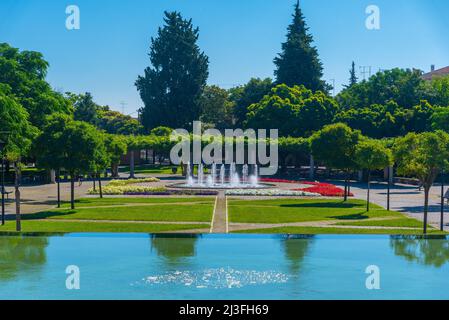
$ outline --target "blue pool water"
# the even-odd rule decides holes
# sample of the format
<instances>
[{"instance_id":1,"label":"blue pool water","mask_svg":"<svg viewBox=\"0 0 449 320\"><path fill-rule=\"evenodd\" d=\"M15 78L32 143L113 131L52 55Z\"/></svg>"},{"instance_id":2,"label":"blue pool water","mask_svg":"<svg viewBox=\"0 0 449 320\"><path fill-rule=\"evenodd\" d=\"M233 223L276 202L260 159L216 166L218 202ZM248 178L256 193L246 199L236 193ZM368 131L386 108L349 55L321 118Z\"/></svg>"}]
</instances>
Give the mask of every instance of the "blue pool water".
<instances>
[{"instance_id":1,"label":"blue pool water","mask_svg":"<svg viewBox=\"0 0 449 320\"><path fill-rule=\"evenodd\" d=\"M30 237L0 236L0 299L280 299L449 299L449 242L446 238L422 239L414 237L364 236L274 236L212 235L193 236L90 234L67 234L63 235ZM80 290L70 290L66 289L66 268L70 265L76 265L80 271ZM376 265L380 271L380 290L368 290L366 286L366 267Z\"/></svg>"}]
</instances>

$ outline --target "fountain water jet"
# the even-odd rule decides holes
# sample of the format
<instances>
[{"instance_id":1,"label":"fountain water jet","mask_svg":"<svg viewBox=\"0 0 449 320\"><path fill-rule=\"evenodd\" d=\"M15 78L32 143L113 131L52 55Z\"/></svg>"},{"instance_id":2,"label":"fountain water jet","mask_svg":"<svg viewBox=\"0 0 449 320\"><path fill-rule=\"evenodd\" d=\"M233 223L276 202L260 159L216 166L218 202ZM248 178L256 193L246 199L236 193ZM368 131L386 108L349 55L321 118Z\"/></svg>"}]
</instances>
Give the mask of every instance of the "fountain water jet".
<instances>
[{"instance_id":1,"label":"fountain water jet","mask_svg":"<svg viewBox=\"0 0 449 320\"><path fill-rule=\"evenodd\" d=\"M256 164L250 174L249 166L246 164L242 166L242 176L240 177L235 163L231 163L228 173L224 164L220 165L220 172L218 178L218 169L215 163L211 165L211 174L206 176L204 173L204 164L198 164L198 172L196 181L193 177L192 171L192 166L188 163L186 182L187 183L174 185L174 187L182 188L201 189L262 189L271 187L271 185L259 183L259 178L258 167Z\"/></svg>"}]
</instances>

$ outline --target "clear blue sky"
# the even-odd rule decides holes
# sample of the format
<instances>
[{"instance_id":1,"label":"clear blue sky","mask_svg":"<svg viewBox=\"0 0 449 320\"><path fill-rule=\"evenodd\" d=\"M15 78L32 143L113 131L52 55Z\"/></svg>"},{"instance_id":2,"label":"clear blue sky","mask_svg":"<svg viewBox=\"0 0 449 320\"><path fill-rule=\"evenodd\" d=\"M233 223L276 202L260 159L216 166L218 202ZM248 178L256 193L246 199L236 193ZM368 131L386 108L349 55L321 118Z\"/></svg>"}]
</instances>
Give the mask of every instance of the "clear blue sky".
<instances>
[{"instance_id":1,"label":"clear blue sky","mask_svg":"<svg viewBox=\"0 0 449 320\"><path fill-rule=\"evenodd\" d=\"M162 23L163 10L178 10L186 17L193 19L194 24L200 28L200 46L210 58L210 84L216 84L228 88L233 85L246 83L251 77L273 77L273 59L280 50L281 42L285 40L286 27L290 23L294 0L75 0L0 0L0 42L6 42L23 50L34 50L43 52L50 65L48 80L54 88L66 91L79 92L91 91L97 103L110 105L114 110L121 110L120 102L126 102L125 113L131 113L143 106L133 83L149 63L148 54L150 39ZM326 80L335 79L337 92L347 81L351 61L355 60L357 66L372 66L373 71L398 67L413 67L428 70L431 64L441 67L449 65L449 23L446 16L449 11L449 0L301 0L302 7L323 63ZM65 7L71 4L79 5L81 13L81 30L69 31L65 28ZM372 3L380 7L381 13L381 30L371 31L365 28L365 8Z\"/></svg>"}]
</instances>

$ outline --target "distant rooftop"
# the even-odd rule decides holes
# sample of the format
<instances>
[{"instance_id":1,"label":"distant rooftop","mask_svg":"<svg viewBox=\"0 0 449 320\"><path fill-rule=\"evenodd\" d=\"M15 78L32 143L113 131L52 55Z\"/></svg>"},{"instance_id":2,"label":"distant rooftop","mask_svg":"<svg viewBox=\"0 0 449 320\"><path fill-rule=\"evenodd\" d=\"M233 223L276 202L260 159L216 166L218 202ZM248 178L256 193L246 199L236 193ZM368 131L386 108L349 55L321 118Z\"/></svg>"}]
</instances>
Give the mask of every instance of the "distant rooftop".
<instances>
[{"instance_id":1,"label":"distant rooftop","mask_svg":"<svg viewBox=\"0 0 449 320\"><path fill-rule=\"evenodd\" d=\"M436 70L435 69L433 65L430 72L425 74L421 77L425 80L431 80L436 77L440 77L449 75L449 66Z\"/></svg>"}]
</instances>

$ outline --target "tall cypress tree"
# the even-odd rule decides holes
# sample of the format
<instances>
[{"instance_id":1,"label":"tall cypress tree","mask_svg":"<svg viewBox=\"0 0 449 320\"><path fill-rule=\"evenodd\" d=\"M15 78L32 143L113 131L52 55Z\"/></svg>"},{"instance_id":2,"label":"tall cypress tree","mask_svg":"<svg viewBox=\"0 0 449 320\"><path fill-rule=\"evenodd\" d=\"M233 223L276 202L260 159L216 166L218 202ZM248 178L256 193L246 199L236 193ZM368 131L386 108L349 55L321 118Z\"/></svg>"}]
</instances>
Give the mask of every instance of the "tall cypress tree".
<instances>
[{"instance_id":1,"label":"tall cypress tree","mask_svg":"<svg viewBox=\"0 0 449 320\"><path fill-rule=\"evenodd\" d=\"M350 74L349 85L348 85L344 87L349 88L356 84L357 84L358 80L357 75L356 77L355 63L353 60L352 65L350 70Z\"/></svg>"},{"instance_id":2,"label":"tall cypress tree","mask_svg":"<svg viewBox=\"0 0 449 320\"><path fill-rule=\"evenodd\" d=\"M137 88L144 103L144 107L140 110L142 123L147 130L160 126L167 126L173 128L188 128L194 120L198 120L200 111L198 100L205 86L208 75L208 57L202 52L197 44L199 29L193 27L192 20L184 20L179 12L165 12L164 26L158 30L157 38L151 38L151 49L149 54L151 63L151 67L146 68L143 76L139 76L136 82Z\"/></svg>"},{"instance_id":3,"label":"tall cypress tree","mask_svg":"<svg viewBox=\"0 0 449 320\"><path fill-rule=\"evenodd\" d=\"M282 46L282 52L273 60L276 66L275 75L278 84L284 83L289 86L300 85L304 85L305 87L314 91L319 90L329 91L329 86L321 79L323 75L323 68L319 58L317 49L312 45L313 41L312 35L308 33L309 29L307 26L298 1L295 6L292 24L288 27L287 40Z\"/></svg>"}]
</instances>

